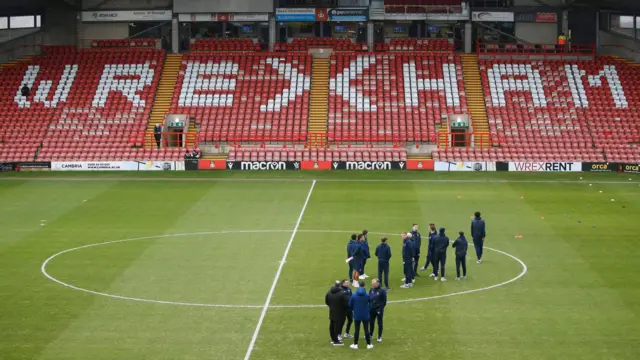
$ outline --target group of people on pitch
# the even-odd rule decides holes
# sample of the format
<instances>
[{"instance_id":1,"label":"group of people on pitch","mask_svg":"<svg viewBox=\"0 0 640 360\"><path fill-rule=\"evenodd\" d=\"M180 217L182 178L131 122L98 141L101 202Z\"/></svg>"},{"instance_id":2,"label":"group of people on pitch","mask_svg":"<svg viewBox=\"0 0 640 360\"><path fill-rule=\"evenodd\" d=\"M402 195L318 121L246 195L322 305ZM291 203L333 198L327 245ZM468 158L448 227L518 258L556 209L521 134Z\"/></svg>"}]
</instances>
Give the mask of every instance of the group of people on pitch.
<instances>
[{"instance_id":1,"label":"group of people on pitch","mask_svg":"<svg viewBox=\"0 0 640 360\"><path fill-rule=\"evenodd\" d=\"M371 336L374 331L374 322L378 321L378 342L382 342L383 321L384 309L387 302L387 291L391 290L389 286L389 262L392 256L391 248L387 243L387 237L381 237L381 243L375 248L375 255L378 259L378 278L372 280L372 287L368 293L364 288L364 282L359 281L368 277L364 272L367 260L371 255L367 237L368 231L364 229L361 234L352 234L347 247L347 262L349 266L349 280L337 281L326 295L325 302L330 310L330 334L333 346L343 346L342 338L349 338L351 325L355 320L355 331L354 342L351 348L358 349L358 341L361 324L363 325L368 349L372 349ZM432 222L429 226L429 232L426 263L420 270L427 271L430 264L434 272L429 276L436 280L446 281L445 275L446 251L450 243L443 227L436 231L436 226ZM421 238L418 224L413 224L412 230L401 234L403 242L402 253L404 275L402 288L411 288L415 282L415 277L419 276L417 272L420 260ZM486 228L480 212L475 212L471 225L471 233L478 263L482 263L483 247L486 234ZM468 244L464 232L460 230L459 237L452 243L456 256L456 280L466 279L466 259ZM340 337L346 319L347 323L346 332ZM351 289L351 284L357 289L354 295ZM383 280L385 287L380 286Z\"/></svg>"},{"instance_id":2,"label":"group of people on pitch","mask_svg":"<svg viewBox=\"0 0 640 360\"><path fill-rule=\"evenodd\" d=\"M425 265L419 270L427 271L430 264L432 266L433 272L428 276L436 280L446 281L445 272L445 268L447 257L447 249L451 241L446 234L446 228L441 228L437 232L435 224L431 223L429 227L427 254ZM415 278L420 276L417 270L420 260L421 236L418 230L418 225L414 223L412 231L402 234L403 244L402 252L405 277L401 280L405 283L400 288L411 288L415 282ZM483 247L486 234L485 222L481 217L480 211L475 213L471 223L471 234L477 258L477 264L482 263ZM456 280L466 279L466 259L468 244L464 232L460 231L456 240L451 244L455 251L456 269Z\"/></svg>"},{"instance_id":3,"label":"group of people on pitch","mask_svg":"<svg viewBox=\"0 0 640 360\"><path fill-rule=\"evenodd\" d=\"M336 281L325 296L325 303L329 307L330 315L330 325L329 329L332 346L343 346L342 338L351 338L350 329L353 323L355 331L353 338L353 343L350 347L357 350L361 326L363 327L368 350L373 348L371 337L374 333L376 319L378 326L378 334L377 341L382 342L383 323L384 309L387 303L387 294L386 290L382 288L378 279L372 280L372 287L367 293L364 282L359 282L355 293L350 289L351 281L345 279L342 281ZM341 336L342 331L345 321L347 322L345 334Z\"/></svg>"}]
</instances>

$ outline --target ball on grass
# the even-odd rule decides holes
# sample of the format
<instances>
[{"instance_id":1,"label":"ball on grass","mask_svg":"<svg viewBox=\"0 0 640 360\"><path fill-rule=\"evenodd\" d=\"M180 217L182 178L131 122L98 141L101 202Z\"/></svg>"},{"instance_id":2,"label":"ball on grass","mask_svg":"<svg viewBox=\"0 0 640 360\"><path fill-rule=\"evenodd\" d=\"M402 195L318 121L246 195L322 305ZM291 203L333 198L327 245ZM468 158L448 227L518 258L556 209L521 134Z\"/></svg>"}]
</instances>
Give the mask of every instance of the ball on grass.
<instances>
[{"instance_id":1,"label":"ball on grass","mask_svg":"<svg viewBox=\"0 0 640 360\"><path fill-rule=\"evenodd\" d=\"M616 200L612 198L611 201L614 202Z\"/></svg>"},{"instance_id":2,"label":"ball on grass","mask_svg":"<svg viewBox=\"0 0 640 360\"><path fill-rule=\"evenodd\" d=\"M589 184L589 186L592 186L592 184Z\"/></svg>"},{"instance_id":3,"label":"ball on grass","mask_svg":"<svg viewBox=\"0 0 640 360\"><path fill-rule=\"evenodd\" d=\"M583 177L580 177L580 180L583 180Z\"/></svg>"},{"instance_id":4,"label":"ball on grass","mask_svg":"<svg viewBox=\"0 0 640 360\"><path fill-rule=\"evenodd\" d=\"M598 192L603 193L603 191L601 190Z\"/></svg>"}]
</instances>

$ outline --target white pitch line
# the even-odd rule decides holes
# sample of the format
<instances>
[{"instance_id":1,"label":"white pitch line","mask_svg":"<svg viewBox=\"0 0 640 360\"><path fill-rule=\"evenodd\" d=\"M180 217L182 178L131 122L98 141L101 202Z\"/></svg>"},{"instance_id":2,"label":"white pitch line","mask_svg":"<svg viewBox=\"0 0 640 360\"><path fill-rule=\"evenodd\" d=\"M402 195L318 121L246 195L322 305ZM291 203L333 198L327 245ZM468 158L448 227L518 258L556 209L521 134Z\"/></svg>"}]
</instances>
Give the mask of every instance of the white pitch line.
<instances>
[{"instance_id":1,"label":"white pitch line","mask_svg":"<svg viewBox=\"0 0 640 360\"><path fill-rule=\"evenodd\" d=\"M259 319L255 330L245 356L244 359L246 360L250 359L251 354L253 350L261 328L263 321L265 317L280 276L287 257L297 232L307 206L315 186L317 180L313 180L305 201L298 218L280 263L279 267L275 276L270 290L266 300Z\"/></svg>"}]
</instances>

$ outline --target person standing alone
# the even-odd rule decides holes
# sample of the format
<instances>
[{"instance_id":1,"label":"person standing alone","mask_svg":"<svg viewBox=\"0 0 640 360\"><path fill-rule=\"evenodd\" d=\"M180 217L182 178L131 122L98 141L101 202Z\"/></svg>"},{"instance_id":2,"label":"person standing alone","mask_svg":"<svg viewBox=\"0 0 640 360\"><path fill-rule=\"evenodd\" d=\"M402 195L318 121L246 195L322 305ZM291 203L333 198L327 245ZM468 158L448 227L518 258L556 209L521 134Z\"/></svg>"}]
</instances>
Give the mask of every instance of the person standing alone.
<instances>
[{"instance_id":1,"label":"person standing alone","mask_svg":"<svg viewBox=\"0 0 640 360\"><path fill-rule=\"evenodd\" d=\"M482 263L483 247L486 235L485 222L481 217L481 212L475 212L474 217L471 224L471 234L475 249L477 257L477 262L478 264Z\"/></svg>"},{"instance_id":2,"label":"person standing alone","mask_svg":"<svg viewBox=\"0 0 640 360\"><path fill-rule=\"evenodd\" d=\"M162 135L162 127L159 123L154 126L154 136L157 146L158 150L160 147L160 146Z\"/></svg>"},{"instance_id":3,"label":"person standing alone","mask_svg":"<svg viewBox=\"0 0 640 360\"><path fill-rule=\"evenodd\" d=\"M387 242L387 237L383 237L380 244L376 247L375 254L378 258L378 278L381 283L384 275L384 283L386 290L390 290L389 285L389 261L392 256L391 249Z\"/></svg>"},{"instance_id":4,"label":"person standing alone","mask_svg":"<svg viewBox=\"0 0 640 360\"><path fill-rule=\"evenodd\" d=\"M438 281L438 268L440 268L440 281L446 281L445 275L446 255L446 251L449 245L449 239L445 233L445 228L440 228L438 237L435 239L434 264L434 280Z\"/></svg>"},{"instance_id":5,"label":"person standing alone","mask_svg":"<svg viewBox=\"0 0 640 360\"><path fill-rule=\"evenodd\" d=\"M460 280L460 266L463 270L463 274L462 279L466 279L466 257L467 253L468 243L464 235L464 232L460 231L459 233L459 237L453 242L452 246L455 250L456 258L456 276L457 274L456 280Z\"/></svg>"},{"instance_id":6,"label":"person standing alone","mask_svg":"<svg viewBox=\"0 0 640 360\"><path fill-rule=\"evenodd\" d=\"M387 295L386 290L382 288L380 283L378 279L374 279L372 282L372 287L369 292L370 302L370 336L373 336L375 326L376 318L378 323L378 334L377 341L382 342L383 323L384 309L386 307L387 299Z\"/></svg>"},{"instance_id":7,"label":"person standing alone","mask_svg":"<svg viewBox=\"0 0 640 360\"><path fill-rule=\"evenodd\" d=\"M367 343L367 349L372 349L371 339L369 331L370 309L370 299L364 287L365 286L362 281L356 291L351 297L349 305L350 309L352 310L355 324L354 342L350 347L356 351L358 348L359 336L361 325L364 329L365 335L365 339Z\"/></svg>"},{"instance_id":8,"label":"person standing alone","mask_svg":"<svg viewBox=\"0 0 640 360\"><path fill-rule=\"evenodd\" d=\"M330 335L333 346L344 346L340 339L340 335L342 328L342 326L349 310L349 295L343 291L341 282L337 280L333 287L331 287L325 297L325 304L329 307L330 327L329 326Z\"/></svg>"}]
</instances>

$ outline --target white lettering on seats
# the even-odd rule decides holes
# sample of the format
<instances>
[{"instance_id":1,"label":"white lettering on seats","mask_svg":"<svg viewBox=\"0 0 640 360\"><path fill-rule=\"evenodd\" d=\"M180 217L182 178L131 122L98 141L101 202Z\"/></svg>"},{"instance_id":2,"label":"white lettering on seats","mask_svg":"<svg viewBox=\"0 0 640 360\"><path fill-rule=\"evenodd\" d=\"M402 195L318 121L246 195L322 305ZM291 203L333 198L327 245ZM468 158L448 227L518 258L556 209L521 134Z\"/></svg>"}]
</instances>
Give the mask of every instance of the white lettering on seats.
<instances>
[{"instance_id":1,"label":"white lettering on seats","mask_svg":"<svg viewBox=\"0 0 640 360\"><path fill-rule=\"evenodd\" d=\"M311 76L306 76L297 69L292 67L290 63L281 62L281 59L275 58L268 58L264 61L273 67L281 75L290 82L289 87L284 89L281 94L276 94L274 98L268 100L266 105L261 105L259 110L268 112L272 111L279 112L282 106L287 106L289 102L295 100L296 97L302 95L304 91L310 89Z\"/></svg>"},{"instance_id":2,"label":"white lettering on seats","mask_svg":"<svg viewBox=\"0 0 640 360\"><path fill-rule=\"evenodd\" d=\"M354 86L351 85L351 81L354 80L372 65L376 63L375 57L365 56L359 56L355 59L351 60L349 67L342 70L342 73L338 73L334 79L330 79L330 83L329 86L330 90L334 90L336 94L342 97L359 111L373 112L377 111L377 105L371 105L371 99L366 96Z\"/></svg>"},{"instance_id":3,"label":"white lettering on seats","mask_svg":"<svg viewBox=\"0 0 640 360\"><path fill-rule=\"evenodd\" d=\"M43 103L45 107L56 107L60 101L66 101L67 98L74 81L78 69L78 65L66 65L51 101L47 100L49 98L51 89L53 86L53 80L41 80L36 90L33 98L33 102L39 102ZM40 70L40 65L30 65L27 69L14 99L20 108L29 108L32 104L27 97L23 97L21 93L22 86L26 86L33 90L35 82Z\"/></svg>"},{"instance_id":4,"label":"white lettering on seats","mask_svg":"<svg viewBox=\"0 0 640 360\"><path fill-rule=\"evenodd\" d=\"M210 62L204 63L197 61L189 61L187 65L179 97L178 105L182 107L221 107L232 106L234 101L234 97L233 93L212 93L215 92L232 92L236 90L236 79L230 79L229 76L237 76L239 71L239 65L230 61L224 61L217 63Z\"/></svg>"},{"instance_id":5,"label":"white lettering on seats","mask_svg":"<svg viewBox=\"0 0 640 360\"><path fill-rule=\"evenodd\" d=\"M137 94L147 86L151 84L153 80L155 72L148 64L105 64L101 78L92 103L92 107L105 107L108 98L112 92L117 91L122 93L127 99L133 103L134 107L146 107L146 102Z\"/></svg>"},{"instance_id":6,"label":"white lettering on seats","mask_svg":"<svg viewBox=\"0 0 640 360\"><path fill-rule=\"evenodd\" d=\"M488 69L487 72L491 94L492 106L506 106L506 100L505 91L530 91L534 106L539 107L547 107L547 101L539 70L534 70L530 64L501 64L494 64L492 68ZM517 80L513 77L519 77Z\"/></svg>"},{"instance_id":7,"label":"white lettering on seats","mask_svg":"<svg viewBox=\"0 0 640 360\"><path fill-rule=\"evenodd\" d=\"M415 107L419 105L418 95L418 91L433 91L444 92L447 106L460 106L460 95L458 89L456 69L455 64L442 64L443 72L443 79L417 79L416 63L411 61L403 65L404 89L406 106L410 106Z\"/></svg>"},{"instance_id":8,"label":"white lettering on seats","mask_svg":"<svg viewBox=\"0 0 640 360\"><path fill-rule=\"evenodd\" d=\"M596 75L588 75L587 80L590 87L602 87L602 77L606 77L616 108L628 108L628 104L625 93L614 65L605 65L601 71ZM580 70L577 65L565 65L565 70L574 102L576 107L588 107L589 103L584 86L583 78L586 74L585 70Z\"/></svg>"}]
</instances>

